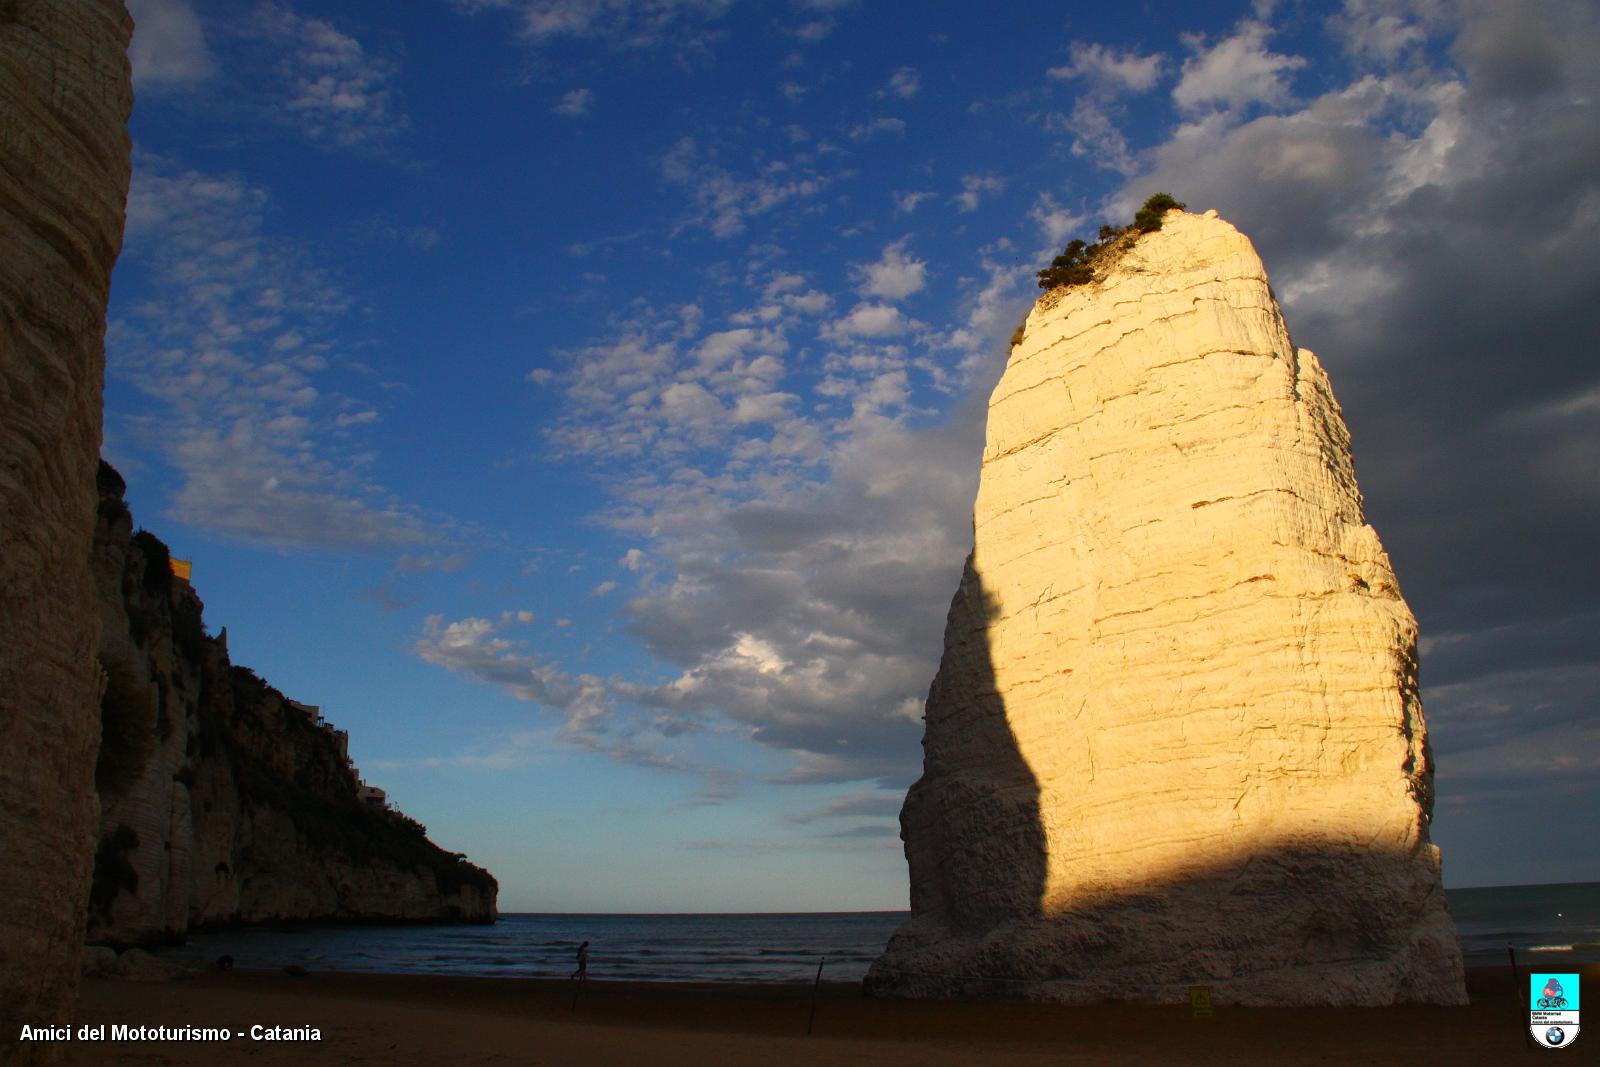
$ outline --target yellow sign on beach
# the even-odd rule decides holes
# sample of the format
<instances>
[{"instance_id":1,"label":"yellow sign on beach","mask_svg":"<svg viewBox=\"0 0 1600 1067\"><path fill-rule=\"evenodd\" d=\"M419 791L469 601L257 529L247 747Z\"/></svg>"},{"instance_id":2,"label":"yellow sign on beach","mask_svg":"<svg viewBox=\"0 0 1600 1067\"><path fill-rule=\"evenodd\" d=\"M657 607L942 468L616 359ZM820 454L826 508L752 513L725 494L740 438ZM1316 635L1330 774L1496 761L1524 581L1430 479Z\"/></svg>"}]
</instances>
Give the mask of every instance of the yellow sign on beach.
<instances>
[{"instance_id":1,"label":"yellow sign on beach","mask_svg":"<svg viewBox=\"0 0 1600 1067\"><path fill-rule=\"evenodd\" d=\"M1189 998L1193 1017L1199 1019L1207 1019L1214 1018L1214 1011L1211 996L1211 992L1209 986L1190 986L1189 991Z\"/></svg>"},{"instance_id":2,"label":"yellow sign on beach","mask_svg":"<svg viewBox=\"0 0 1600 1067\"><path fill-rule=\"evenodd\" d=\"M169 558L171 570L174 576L184 580L190 580L192 571L192 562L175 558Z\"/></svg>"}]
</instances>

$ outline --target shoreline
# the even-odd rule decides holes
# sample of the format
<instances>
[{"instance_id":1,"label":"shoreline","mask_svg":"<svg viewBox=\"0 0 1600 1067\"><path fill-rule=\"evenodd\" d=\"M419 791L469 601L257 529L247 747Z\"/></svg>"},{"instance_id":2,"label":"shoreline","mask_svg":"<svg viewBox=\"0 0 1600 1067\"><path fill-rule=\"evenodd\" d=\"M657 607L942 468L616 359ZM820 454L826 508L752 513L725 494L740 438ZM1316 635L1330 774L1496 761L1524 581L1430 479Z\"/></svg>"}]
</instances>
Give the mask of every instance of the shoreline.
<instances>
[{"instance_id":1,"label":"shoreline","mask_svg":"<svg viewBox=\"0 0 1600 1067\"><path fill-rule=\"evenodd\" d=\"M585 989L564 980L324 973L293 977L281 973L238 971L154 983L85 979L74 1024L228 1028L231 1041L65 1041L66 1063L199 1064L249 1059L252 1063L515 1064L680 1064L780 1062L828 1064L1113 1063L1138 1062L1232 1065L1239 1063L1499 1064L1525 1048L1526 1012L1506 966L1468 968L1469 1005L1461 1007L1406 1005L1384 1008L1217 1008L1215 1019L1193 1019L1187 1007L1120 1004L1073 1006L1002 1001L912 1001L864 998L857 983L822 983L817 996L812 1036L805 1035L812 1004L810 983L747 985L592 980ZM251 1026L315 1029L318 1040L251 1040ZM1578 967L1589 982L1600 980L1600 964Z\"/></svg>"}]
</instances>

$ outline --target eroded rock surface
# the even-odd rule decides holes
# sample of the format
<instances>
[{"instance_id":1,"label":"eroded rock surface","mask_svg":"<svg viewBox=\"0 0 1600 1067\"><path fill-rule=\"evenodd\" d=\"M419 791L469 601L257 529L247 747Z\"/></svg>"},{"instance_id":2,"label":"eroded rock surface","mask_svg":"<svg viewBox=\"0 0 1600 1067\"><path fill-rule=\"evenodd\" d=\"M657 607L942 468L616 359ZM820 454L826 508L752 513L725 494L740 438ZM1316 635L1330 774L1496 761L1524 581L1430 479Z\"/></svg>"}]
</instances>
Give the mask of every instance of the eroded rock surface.
<instances>
[{"instance_id":1,"label":"eroded rock surface","mask_svg":"<svg viewBox=\"0 0 1600 1067\"><path fill-rule=\"evenodd\" d=\"M873 991L905 995L1003 995L1064 1000L1184 1000L1188 985L1209 985L1218 1001L1257 1004L1465 1003L1460 948L1441 890L1439 856L1429 837L1432 770L1417 686L1416 627L1375 531L1365 523L1345 426L1324 371L1311 352L1294 347L1250 241L1216 216L1169 212L1163 230L1140 237L1097 282L1042 296L991 400L971 557L949 615L943 659L928 700L924 769L901 813L914 913L868 976Z\"/></svg>"},{"instance_id":2,"label":"eroded rock surface","mask_svg":"<svg viewBox=\"0 0 1600 1067\"><path fill-rule=\"evenodd\" d=\"M130 170L130 147L126 126L133 96L126 52L132 25L120 0L8 0L0 5L0 740L0 1061L34 1063L52 1055L51 1046L14 1045L21 1024L65 1025L73 1012L97 814L93 777L98 730L97 610L89 560L95 513L95 468L100 445L105 315L111 269L119 251Z\"/></svg>"}]
</instances>

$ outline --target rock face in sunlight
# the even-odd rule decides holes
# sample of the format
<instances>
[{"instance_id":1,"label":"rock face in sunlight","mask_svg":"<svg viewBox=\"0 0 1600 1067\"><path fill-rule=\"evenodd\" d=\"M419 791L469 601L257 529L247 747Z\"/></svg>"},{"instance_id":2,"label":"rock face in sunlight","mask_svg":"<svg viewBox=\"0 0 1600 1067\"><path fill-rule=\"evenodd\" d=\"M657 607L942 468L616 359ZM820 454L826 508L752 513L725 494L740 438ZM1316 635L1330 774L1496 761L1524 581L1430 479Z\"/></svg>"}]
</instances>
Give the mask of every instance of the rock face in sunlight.
<instances>
[{"instance_id":1,"label":"rock face in sunlight","mask_svg":"<svg viewBox=\"0 0 1600 1067\"><path fill-rule=\"evenodd\" d=\"M1255 249L1226 221L1174 211L1091 284L1051 291L1038 301L990 403L972 554L949 614L943 658L926 704L925 769L901 812L914 915L870 971L869 989L891 995L1183 1002L1191 985L1209 985L1217 1001L1264 1005L1466 1003L1459 942L1441 890L1439 852L1430 842L1432 770L1417 686L1416 627L1376 533L1365 523L1346 430L1326 374L1311 352L1293 347Z\"/></svg>"},{"instance_id":2,"label":"rock face in sunlight","mask_svg":"<svg viewBox=\"0 0 1600 1067\"><path fill-rule=\"evenodd\" d=\"M0 1061L29 1063L51 1058L49 1046L16 1043L21 1024L60 1025L72 1022L97 810L92 778L98 726L97 614L89 558L95 511L94 471L100 444L105 316L111 271L120 247L131 160L126 123L133 99L126 50L132 26L120 0L11 0L0 4L0 841L4 842L0 892Z\"/></svg>"}]
</instances>

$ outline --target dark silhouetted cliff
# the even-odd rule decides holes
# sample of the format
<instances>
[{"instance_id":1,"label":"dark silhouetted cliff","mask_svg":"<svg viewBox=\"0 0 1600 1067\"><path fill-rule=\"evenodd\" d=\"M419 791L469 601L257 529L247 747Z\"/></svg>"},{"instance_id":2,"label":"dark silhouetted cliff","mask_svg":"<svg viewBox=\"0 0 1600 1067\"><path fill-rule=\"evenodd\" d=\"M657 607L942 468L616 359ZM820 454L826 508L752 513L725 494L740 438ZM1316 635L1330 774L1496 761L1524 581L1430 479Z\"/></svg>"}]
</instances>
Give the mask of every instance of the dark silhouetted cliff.
<instances>
[{"instance_id":1,"label":"dark silhouetted cliff","mask_svg":"<svg viewBox=\"0 0 1600 1067\"><path fill-rule=\"evenodd\" d=\"M101 616L100 660L107 679L102 706L102 739L96 773L102 813L87 932L91 942L123 944L168 940L196 927L277 921L493 921L498 887L491 874L430 843L422 826L397 812L371 807L357 799L358 778L345 755L342 736L310 709L297 706L246 667L231 665L225 639L206 634L201 601L188 581L173 574L166 545L145 531L135 533L118 474L102 462L94 561Z\"/></svg>"}]
</instances>

